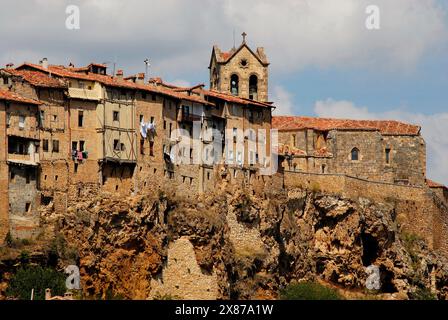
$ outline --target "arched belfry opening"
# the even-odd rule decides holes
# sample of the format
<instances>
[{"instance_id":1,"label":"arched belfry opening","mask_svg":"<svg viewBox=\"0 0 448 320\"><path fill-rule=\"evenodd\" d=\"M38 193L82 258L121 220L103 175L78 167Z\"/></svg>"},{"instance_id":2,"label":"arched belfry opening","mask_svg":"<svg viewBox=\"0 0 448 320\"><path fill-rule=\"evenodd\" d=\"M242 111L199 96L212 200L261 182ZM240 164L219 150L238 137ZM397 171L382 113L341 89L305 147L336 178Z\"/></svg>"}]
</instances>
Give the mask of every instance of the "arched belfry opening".
<instances>
[{"instance_id":1,"label":"arched belfry opening","mask_svg":"<svg viewBox=\"0 0 448 320\"><path fill-rule=\"evenodd\" d=\"M232 95L238 96L239 94L239 79L238 75L234 74L231 76L230 85L230 91Z\"/></svg>"},{"instance_id":2,"label":"arched belfry opening","mask_svg":"<svg viewBox=\"0 0 448 320\"><path fill-rule=\"evenodd\" d=\"M249 79L249 99L254 100L258 100L258 79L257 75L251 75Z\"/></svg>"},{"instance_id":3,"label":"arched belfry opening","mask_svg":"<svg viewBox=\"0 0 448 320\"><path fill-rule=\"evenodd\" d=\"M211 84L211 88L216 90L218 87L218 81L219 81L218 77L218 73L216 68L213 68L212 75Z\"/></svg>"}]
</instances>

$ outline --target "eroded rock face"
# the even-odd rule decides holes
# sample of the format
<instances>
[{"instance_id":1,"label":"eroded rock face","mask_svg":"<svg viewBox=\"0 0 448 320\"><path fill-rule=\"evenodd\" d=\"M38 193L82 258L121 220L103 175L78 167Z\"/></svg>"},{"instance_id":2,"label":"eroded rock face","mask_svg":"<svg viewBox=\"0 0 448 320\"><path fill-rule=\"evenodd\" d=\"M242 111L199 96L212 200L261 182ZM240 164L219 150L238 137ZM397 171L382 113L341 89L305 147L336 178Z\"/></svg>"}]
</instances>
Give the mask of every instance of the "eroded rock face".
<instances>
[{"instance_id":1,"label":"eroded rock face","mask_svg":"<svg viewBox=\"0 0 448 320\"><path fill-rule=\"evenodd\" d=\"M432 288L442 300L448 297L448 274L445 261L435 253L428 250L423 241L417 238L407 239L396 220L394 206L371 202L365 199L346 199L330 195L309 193L298 189L269 194L255 195L241 190L221 191L216 194L206 195L194 202L180 199L160 192L121 199L96 195L70 206L66 215L45 211L42 216L49 232L59 232L78 249L84 294L104 298L111 295L129 299L141 299L171 297L190 299L272 299L277 297L279 289L291 282L303 279L320 279L347 290L364 291L367 277L366 266L375 265L380 269L383 298L409 298L418 287Z\"/></svg>"}]
</instances>

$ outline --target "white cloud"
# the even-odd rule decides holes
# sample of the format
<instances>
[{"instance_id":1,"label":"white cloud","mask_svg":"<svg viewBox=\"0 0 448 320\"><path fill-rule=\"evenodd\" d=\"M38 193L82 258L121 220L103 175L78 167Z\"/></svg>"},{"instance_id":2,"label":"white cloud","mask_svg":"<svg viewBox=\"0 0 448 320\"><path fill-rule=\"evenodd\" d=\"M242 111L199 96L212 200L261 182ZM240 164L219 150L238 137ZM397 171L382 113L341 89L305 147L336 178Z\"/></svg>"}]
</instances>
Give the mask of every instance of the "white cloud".
<instances>
[{"instance_id":1,"label":"white cloud","mask_svg":"<svg viewBox=\"0 0 448 320\"><path fill-rule=\"evenodd\" d=\"M448 185L448 170L446 158L448 160L448 136L446 133L446 125L448 122L448 113L440 113L431 115L427 115L419 113L413 113L399 109L392 109L391 111L379 113L369 111L367 107L359 107L349 101L337 101L330 99L323 101L318 101L315 103L314 110L317 116L322 117L360 119L394 119L422 126L422 134L427 144L428 177Z\"/></svg>"},{"instance_id":2,"label":"white cloud","mask_svg":"<svg viewBox=\"0 0 448 320\"><path fill-rule=\"evenodd\" d=\"M264 46L276 74L294 72L308 66L331 67L363 66L403 69L410 69L426 54L446 44L447 34L447 25L445 13L435 0L375 0L374 4L381 8L381 31L368 31L365 27L365 8L373 2L366 0L284 0L280 2L268 0L168 0L164 1L114 0L31 0L26 2L10 1L2 4L0 15L0 36L5 44L0 55L0 65L21 56L14 53L32 50L35 54L27 58L36 60L45 56L58 63L66 63L71 59L79 64L96 60L114 60L132 73L144 71L143 59L150 57L153 65L151 71L166 78L166 74L174 78L185 78L185 74L201 70L205 76L212 45L217 42L224 49L228 49L233 45L232 34L236 31L238 46L242 30L248 32L248 43L253 46ZM81 10L81 28L78 32L65 29L65 6L69 4L79 5Z\"/></svg>"},{"instance_id":3,"label":"white cloud","mask_svg":"<svg viewBox=\"0 0 448 320\"><path fill-rule=\"evenodd\" d=\"M180 87L191 87L191 83L185 80L179 79L178 79L171 81L167 81L169 84Z\"/></svg>"},{"instance_id":4,"label":"white cloud","mask_svg":"<svg viewBox=\"0 0 448 320\"><path fill-rule=\"evenodd\" d=\"M282 87L280 86L274 86L270 96L270 101L274 101L274 106L275 104L276 108L273 113L273 115L291 115L295 114L294 109L293 99L293 95Z\"/></svg>"}]
</instances>

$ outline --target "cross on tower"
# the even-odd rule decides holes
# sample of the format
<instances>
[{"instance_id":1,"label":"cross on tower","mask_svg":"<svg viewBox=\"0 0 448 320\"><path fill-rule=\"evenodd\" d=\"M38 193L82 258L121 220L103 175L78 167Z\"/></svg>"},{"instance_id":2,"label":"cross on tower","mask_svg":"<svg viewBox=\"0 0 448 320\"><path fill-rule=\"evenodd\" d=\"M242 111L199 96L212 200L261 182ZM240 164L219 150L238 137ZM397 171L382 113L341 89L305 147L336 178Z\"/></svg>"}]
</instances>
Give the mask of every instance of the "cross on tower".
<instances>
[{"instance_id":1,"label":"cross on tower","mask_svg":"<svg viewBox=\"0 0 448 320\"><path fill-rule=\"evenodd\" d=\"M246 42L246 38L247 34L248 33L244 32L242 34L243 39L243 43L245 43Z\"/></svg>"}]
</instances>

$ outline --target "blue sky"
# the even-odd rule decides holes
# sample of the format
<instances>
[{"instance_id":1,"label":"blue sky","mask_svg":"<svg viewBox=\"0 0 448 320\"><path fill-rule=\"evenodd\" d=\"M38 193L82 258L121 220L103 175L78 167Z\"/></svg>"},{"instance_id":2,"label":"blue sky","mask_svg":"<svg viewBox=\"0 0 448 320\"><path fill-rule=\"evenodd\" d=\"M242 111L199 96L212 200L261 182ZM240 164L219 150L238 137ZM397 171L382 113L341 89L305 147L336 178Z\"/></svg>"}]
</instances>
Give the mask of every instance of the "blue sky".
<instances>
[{"instance_id":1,"label":"blue sky","mask_svg":"<svg viewBox=\"0 0 448 320\"><path fill-rule=\"evenodd\" d=\"M208 65L212 46L217 43L224 51L232 48L234 32L238 46L243 31L248 32L248 42L251 47L264 46L270 62L270 99L278 106L277 113L348 118L392 118L421 125L428 148L428 176L448 185L448 170L445 164L448 157L448 136L445 132L448 115L445 91L448 87L448 1L444 0L166 0L4 0L0 13L0 36L2 43L0 54L0 66L10 62L18 65L24 61L37 62L46 56L51 64L67 64L71 62L78 66L93 62L116 62L116 68L124 69L126 75L145 71L143 60L149 57L151 61L150 74L178 84L208 83ZM80 12L80 30L68 30L65 26L67 5L78 5ZM370 5L376 5L380 13L380 30L367 30L364 23L368 17L365 9Z\"/></svg>"}]
</instances>

